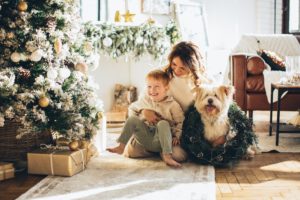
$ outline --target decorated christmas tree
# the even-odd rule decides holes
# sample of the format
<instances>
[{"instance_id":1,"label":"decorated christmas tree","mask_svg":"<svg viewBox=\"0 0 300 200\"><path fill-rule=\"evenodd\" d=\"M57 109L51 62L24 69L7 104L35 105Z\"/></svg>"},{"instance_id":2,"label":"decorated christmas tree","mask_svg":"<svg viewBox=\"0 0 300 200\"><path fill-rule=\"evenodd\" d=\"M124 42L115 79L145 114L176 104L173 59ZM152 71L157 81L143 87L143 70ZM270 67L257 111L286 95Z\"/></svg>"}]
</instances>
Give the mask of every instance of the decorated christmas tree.
<instances>
[{"instance_id":1,"label":"decorated christmas tree","mask_svg":"<svg viewBox=\"0 0 300 200\"><path fill-rule=\"evenodd\" d=\"M0 0L0 127L10 120L19 121L23 126L17 131L20 139L23 135L46 131L55 132L67 138L78 139L89 138L97 132L102 112L102 103L97 97L93 81L87 75L88 66L92 65L90 61L93 51L93 46L84 37L79 15L79 2L75 0Z\"/></svg>"}]
</instances>

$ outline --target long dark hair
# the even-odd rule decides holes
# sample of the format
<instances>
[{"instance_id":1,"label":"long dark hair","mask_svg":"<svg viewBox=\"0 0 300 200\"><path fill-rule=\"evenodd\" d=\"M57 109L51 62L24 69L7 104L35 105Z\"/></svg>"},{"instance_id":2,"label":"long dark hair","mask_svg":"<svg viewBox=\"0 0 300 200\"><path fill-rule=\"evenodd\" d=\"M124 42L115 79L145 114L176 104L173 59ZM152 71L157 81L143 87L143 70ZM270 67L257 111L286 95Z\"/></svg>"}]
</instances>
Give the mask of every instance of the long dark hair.
<instances>
[{"instance_id":1,"label":"long dark hair","mask_svg":"<svg viewBox=\"0 0 300 200\"><path fill-rule=\"evenodd\" d=\"M205 68L203 62L203 58L201 54L198 46L191 42L183 41L181 42L180 42L174 46L173 47L171 52L168 57L169 64L166 66L165 70L169 75L169 76L173 77L173 71L171 67L172 62L175 57L179 57L180 59L186 67L188 67L191 72L192 73L195 85L199 85L198 84L199 75L204 73L205 72Z\"/></svg>"}]
</instances>

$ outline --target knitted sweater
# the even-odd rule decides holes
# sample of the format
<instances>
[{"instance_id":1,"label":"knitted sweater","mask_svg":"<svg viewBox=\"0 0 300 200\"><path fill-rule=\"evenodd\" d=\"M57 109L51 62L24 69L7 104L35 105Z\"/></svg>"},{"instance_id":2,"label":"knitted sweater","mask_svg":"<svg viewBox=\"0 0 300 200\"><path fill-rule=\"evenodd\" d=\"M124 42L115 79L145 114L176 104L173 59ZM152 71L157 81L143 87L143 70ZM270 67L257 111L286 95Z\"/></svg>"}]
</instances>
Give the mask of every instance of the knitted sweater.
<instances>
[{"instance_id":1,"label":"knitted sweater","mask_svg":"<svg viewBox=\"0 0 300 200\"><path fill-rule=\"evenodd\" d=\"M184 114L180 106L173 98L173 97L169 96L164 100L159 102L155 102L147 95L144 96L139 98L136 102L132 103L129 107L129 116L136 115L134 116L139 116L140 111L143 109L153 110L154 111L163 118L163 119L168 121L171 127L171 131L173 136L175 136L179 139L180 139L182 132L182 126L184 118Z\"/></svg>"}]
</instances>

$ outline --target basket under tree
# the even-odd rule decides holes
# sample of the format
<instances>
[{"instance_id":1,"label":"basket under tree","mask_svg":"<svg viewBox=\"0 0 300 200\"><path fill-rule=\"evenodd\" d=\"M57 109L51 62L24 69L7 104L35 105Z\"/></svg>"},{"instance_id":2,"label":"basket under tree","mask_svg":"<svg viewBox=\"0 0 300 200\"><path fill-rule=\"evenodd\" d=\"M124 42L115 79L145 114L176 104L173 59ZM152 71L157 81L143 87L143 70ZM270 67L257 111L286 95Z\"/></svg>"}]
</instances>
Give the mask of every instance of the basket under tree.
<instances>
[{"instance_id":1,"label":"basket under tree","mask_svg":"<svg viewBox=\"0 0 300 200\"><path fill-rule=\"evenodd\" d=\"M23 153L36 147L39 143L44 142L45 135L54 134L71 139L89 139L98 132L102 110L102 102L98 99L93 82L87 75L88 68L93 64L93 45L84 37L79 15L79 0L0 0L0 7L0 133L0 160L16 159Z\"/></svg>"}]
</instances>

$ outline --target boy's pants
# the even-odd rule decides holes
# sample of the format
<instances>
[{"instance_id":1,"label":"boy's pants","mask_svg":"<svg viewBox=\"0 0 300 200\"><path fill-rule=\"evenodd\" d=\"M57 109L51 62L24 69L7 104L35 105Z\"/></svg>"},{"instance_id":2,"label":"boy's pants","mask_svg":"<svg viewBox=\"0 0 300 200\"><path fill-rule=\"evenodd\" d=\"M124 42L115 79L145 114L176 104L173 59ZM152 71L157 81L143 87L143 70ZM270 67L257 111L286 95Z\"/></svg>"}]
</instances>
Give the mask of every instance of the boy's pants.
<instances>
[{"instance_id":1,"label":"boy's pants","mask_svg":"<svg viewBox=\"0 0 300 200\"><path fill-rule=\"evenodd\" d=\"M156 126L157 127L148 127L142 120L135 116L131 116L126 120L125 125L120 136L118 140L118 142L125 144L127 144L133 134L135 137L138 143L139 143L143 146L149 151L156 152L161 152L164 154L168 154L172 153L172 139L171 128L168 122L164 120L159 121Z\"/></svg>"},{"instance_id":2,"label":"boy's pants","mask_svg":"<svg viewBox=\"0 0 300 200\"><path fill-rule=\"evenodd\" d=\"M172 139L171 130L170 126L168 122L163 120L158 123L155 129L150 128L141 120L137 116L132 116L127 119L124 128L118 140L118 141L126 145L124 152L124 156L133 158L142 157L148 157L153 155L152 151L153 152L172 153L172 156L176 161L181 162L186 160L187 156L186 152L179 146L172 146Z\"/></svg>"}]
</instances>

